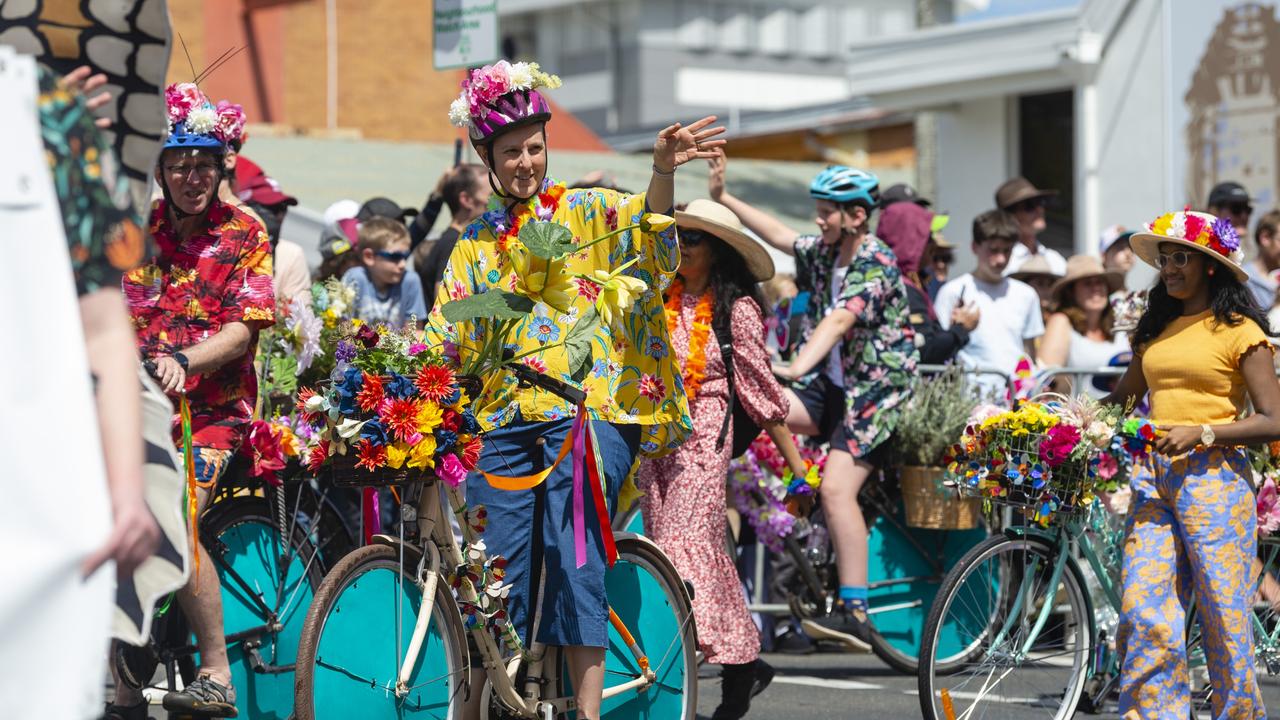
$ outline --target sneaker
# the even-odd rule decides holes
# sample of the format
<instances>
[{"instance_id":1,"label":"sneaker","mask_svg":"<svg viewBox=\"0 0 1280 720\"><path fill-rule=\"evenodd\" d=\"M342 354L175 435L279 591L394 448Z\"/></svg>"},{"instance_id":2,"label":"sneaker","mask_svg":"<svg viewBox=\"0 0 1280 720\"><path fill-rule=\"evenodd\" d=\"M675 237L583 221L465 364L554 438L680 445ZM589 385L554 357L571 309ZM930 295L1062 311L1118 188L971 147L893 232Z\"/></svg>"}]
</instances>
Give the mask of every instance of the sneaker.
<instances>
[{"instance_id":1,"label":"sneaker","mask_svg":"<svg viewBox=\"0 0 1280 720\"><path fill-rule=\"evenodd\" d=\"M102 720L149 720L148 711L148 704L145 699L135 705L129 706L118 705L113 703L108 703L105 708Z\"/></svg>"},{"instance_id":2,"label":"sneaker","mask_svg":"<svg viewBox=\"0 0 1280 720\"><path fill-rule=\"evenodd\" d=\"M815 644L804 633L789 629L774 640L772 651L787 654L810 654L815 652Z\"/></svg>"},{"instance_id":3,"label":"sneaker","mask_svg":"<svg viewBox=\"0 0 1280 720\"><path fill-rule=\"evenodd\" d=\"M829 615L819 618L802 620L802 629L814 640L829 640L840 644L850 651L866 653L871 651L870 638L875 631L865 613L858 611L851 611L838 604Z\"/></svg>"},{"instance_id":4,"label":"sneaker","mask_svg":"<svg viewBox=\"0 0 1280 720\"><path fill-rule=\"evenodd\" d=\"M758 658L754 661L754 680L750 694L753 699L764 691L771 683L775 675L775 669L769 664L762 659Z\"/></svg>"},{"instance_id":5,"label":"sneaker","mask_svg":"<svg viewBox=\"0 0 1280 720\"><path fill-rule=\"evenodd\" d=\"M199 675L197 679L181 691L169 692L163 697L163 706L165 710L193 715L201 717L234 718L239 715L235 705L235 692L231 686L219 683L207 675Z\"/></svg>"}]
</instances>

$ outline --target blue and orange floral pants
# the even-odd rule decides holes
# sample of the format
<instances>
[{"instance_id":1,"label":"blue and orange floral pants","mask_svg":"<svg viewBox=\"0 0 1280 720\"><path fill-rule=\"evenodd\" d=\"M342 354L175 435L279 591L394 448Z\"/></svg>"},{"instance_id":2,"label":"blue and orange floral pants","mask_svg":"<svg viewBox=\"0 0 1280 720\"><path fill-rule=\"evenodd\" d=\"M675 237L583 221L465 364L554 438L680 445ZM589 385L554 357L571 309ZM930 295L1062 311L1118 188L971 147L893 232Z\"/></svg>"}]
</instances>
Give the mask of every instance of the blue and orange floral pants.
<instances>
[{"instance_id":1,"label":"blue and orange floral pants","mask_svg":"<svg viewBox=\"0 0 1280 720\"><path fill-rule=\"evenodd\" d=\"M1255 499L1247 482L1248 461L1244 450L1213 447L1171 458L1154 455L1135 465L1131 482L1132 500L1124 549L1123 602L1118 640L1122 661L1120 711L1127 720L1183 720L1189 716L1189 676L1185 638L1186 607L1194 593L1211 686L1214 719L1251 720L1267 717L1255 675L1251 607L1254 588L1253 567L1257 544Z\"/></svg>"}]
</instances>

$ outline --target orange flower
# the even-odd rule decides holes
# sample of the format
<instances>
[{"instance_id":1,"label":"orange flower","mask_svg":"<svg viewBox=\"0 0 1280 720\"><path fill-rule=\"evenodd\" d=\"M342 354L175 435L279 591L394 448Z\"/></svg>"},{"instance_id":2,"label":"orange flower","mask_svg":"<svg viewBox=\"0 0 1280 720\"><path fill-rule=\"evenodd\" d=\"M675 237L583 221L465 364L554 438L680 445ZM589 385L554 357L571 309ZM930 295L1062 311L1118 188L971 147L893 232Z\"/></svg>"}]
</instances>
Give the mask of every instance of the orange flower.
<instances>
[{"instance_id":1,"label":"orange flower","mask_svg":"<svg viewBox=\"0 0 1280 720\"><path fill-rule=\"evenodd\" d=\"M380 406L379 415L388 430L393 433L397 441L413 444L420 438L417 428L417 418L420 408L418 401L411 399L388 399Z\"/></svg>"},{"instance_id":2,"label":"orange flower","mask_svg":"<svg viewBox=\"0 0 1280 720\"><path fill-rule=\"evenodd\" d=\"M683 383L688 400L691 404L705 379L706 353L706 345L712 329L713 309L714 299L709 286L697 302L689 334L689 345L682 373ZM680 319L683 288L683 282L677 277L670 287L667 301L665 306L669 335L673 336Z\"/></svg>"},{"instance_id":3,"label":"orange flower","mask_svg":"<svg viewBox=\"0 0 1280 720\"><path fill-rule=\"evenodd\" d=\"M373 443L367 439L362 439L357 445L359 456L356 467L373 471L385 465L386 461L386 453L385 446Z\"/></svg>"},{"instance_id":4,"label":"orange flower","mask_svg":"<svg viewBox=\"0 0 1280 720\"><path fill-rule=\"evenodd\" d=\"M415 379L415 386L420 394L427 400L437 402L452 394L456 381L454 373L450 367L443 365L428 365L421 368L417 373Z\"/></svg>"},{"instance_id":5,"label":"orange flower","mask_svg":"<svg viewBox=\"0 0 1280 720\"><path fill-rule=\"evenodd\" d=\"M382 377L364 372L361 389L356 396L357 405L362 411L369 412L377 411L385 396Z\"/></svg>"},{"instance_id":6,"label":"orange flower","mask_svg":"<svg viewBox=\"0 0 1280 720\"><path fill-rule=\"evenodd\" d=\"M472 437L463 444L460 459L464 468L469 471L473 470L477 466L483 445L482 440L478 437Z\"/></svg>"},{"instance_id":7,"label":"orange flower","mask_svg":"<svg viewBox=\"0 0 1280 720\"><path fill-rule=\"evenodd\" d=\"M313 473L317 472L320 468L327 460L329 456L330 444L329 440L321 440L316 447L312 448L308 457L307 464L308 470Z\"/></svg>"}]
</instances>

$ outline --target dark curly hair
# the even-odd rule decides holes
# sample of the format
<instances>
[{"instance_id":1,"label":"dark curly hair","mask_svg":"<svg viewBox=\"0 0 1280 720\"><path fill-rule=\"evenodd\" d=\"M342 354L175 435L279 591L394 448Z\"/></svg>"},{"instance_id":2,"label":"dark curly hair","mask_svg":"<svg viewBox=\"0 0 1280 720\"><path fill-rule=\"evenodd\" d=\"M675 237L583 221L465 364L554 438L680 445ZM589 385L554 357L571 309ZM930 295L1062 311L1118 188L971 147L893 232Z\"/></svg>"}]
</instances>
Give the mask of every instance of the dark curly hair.
<instances>
[{"instance_id":1,"label":"dark curly hair","mask_svg":"<svg viewBox=\"0 0 1280 720\"><path fill-rule=\"evenodd\" d=\"M752 276L742 255L717 237L706 232L695 230L681 230L680 237L686 241L693 235L708 245L712 255L709 276L709 286L713 289L714 299L712 324L717 335L729 335L733 304L740 298L748 297L754 300L764 316L768 316L769 311L759 285Z\"/></svg>"},{"instance_id":2,"label":"dark curly hair","mask_svg":"<svg viewBox=\"0 0 1280 720\"><path fill-rule=\"evenodd\" d=\"M1217 323L1234 327L1247 320L1253 320L1270 337L1272 333L1265 311L1259 307L1251 291L1230 272L1208 273L1209 262L1216 262L1207 256L1204 259L1204 272L1208 287L1210 308ZM1164 282L1160 279L1149 293L1147 308L1139 320L1131 340L1132 348L1141 348L1153 341L1177 318L1183 314L1183 302L1169 295Z\"/></svg>"}]
</instances>

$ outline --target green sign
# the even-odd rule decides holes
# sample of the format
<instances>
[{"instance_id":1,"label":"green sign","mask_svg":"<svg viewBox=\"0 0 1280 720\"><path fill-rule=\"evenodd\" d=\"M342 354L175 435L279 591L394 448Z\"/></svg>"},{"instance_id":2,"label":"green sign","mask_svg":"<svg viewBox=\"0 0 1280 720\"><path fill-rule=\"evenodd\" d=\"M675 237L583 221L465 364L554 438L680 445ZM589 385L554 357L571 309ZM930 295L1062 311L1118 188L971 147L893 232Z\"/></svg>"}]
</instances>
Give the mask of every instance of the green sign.
<instances>
[{"instance_id":1,"label":"green sign","mask_svg":"<svg viewBox=\"0 0 1280 720\"><path fill-rule=\"evenodd\" d=\"M499 59L498 16L497 0L435 0L433 7L434 68L439 70L482 65Z\"/></svg>"}]
</instances>

